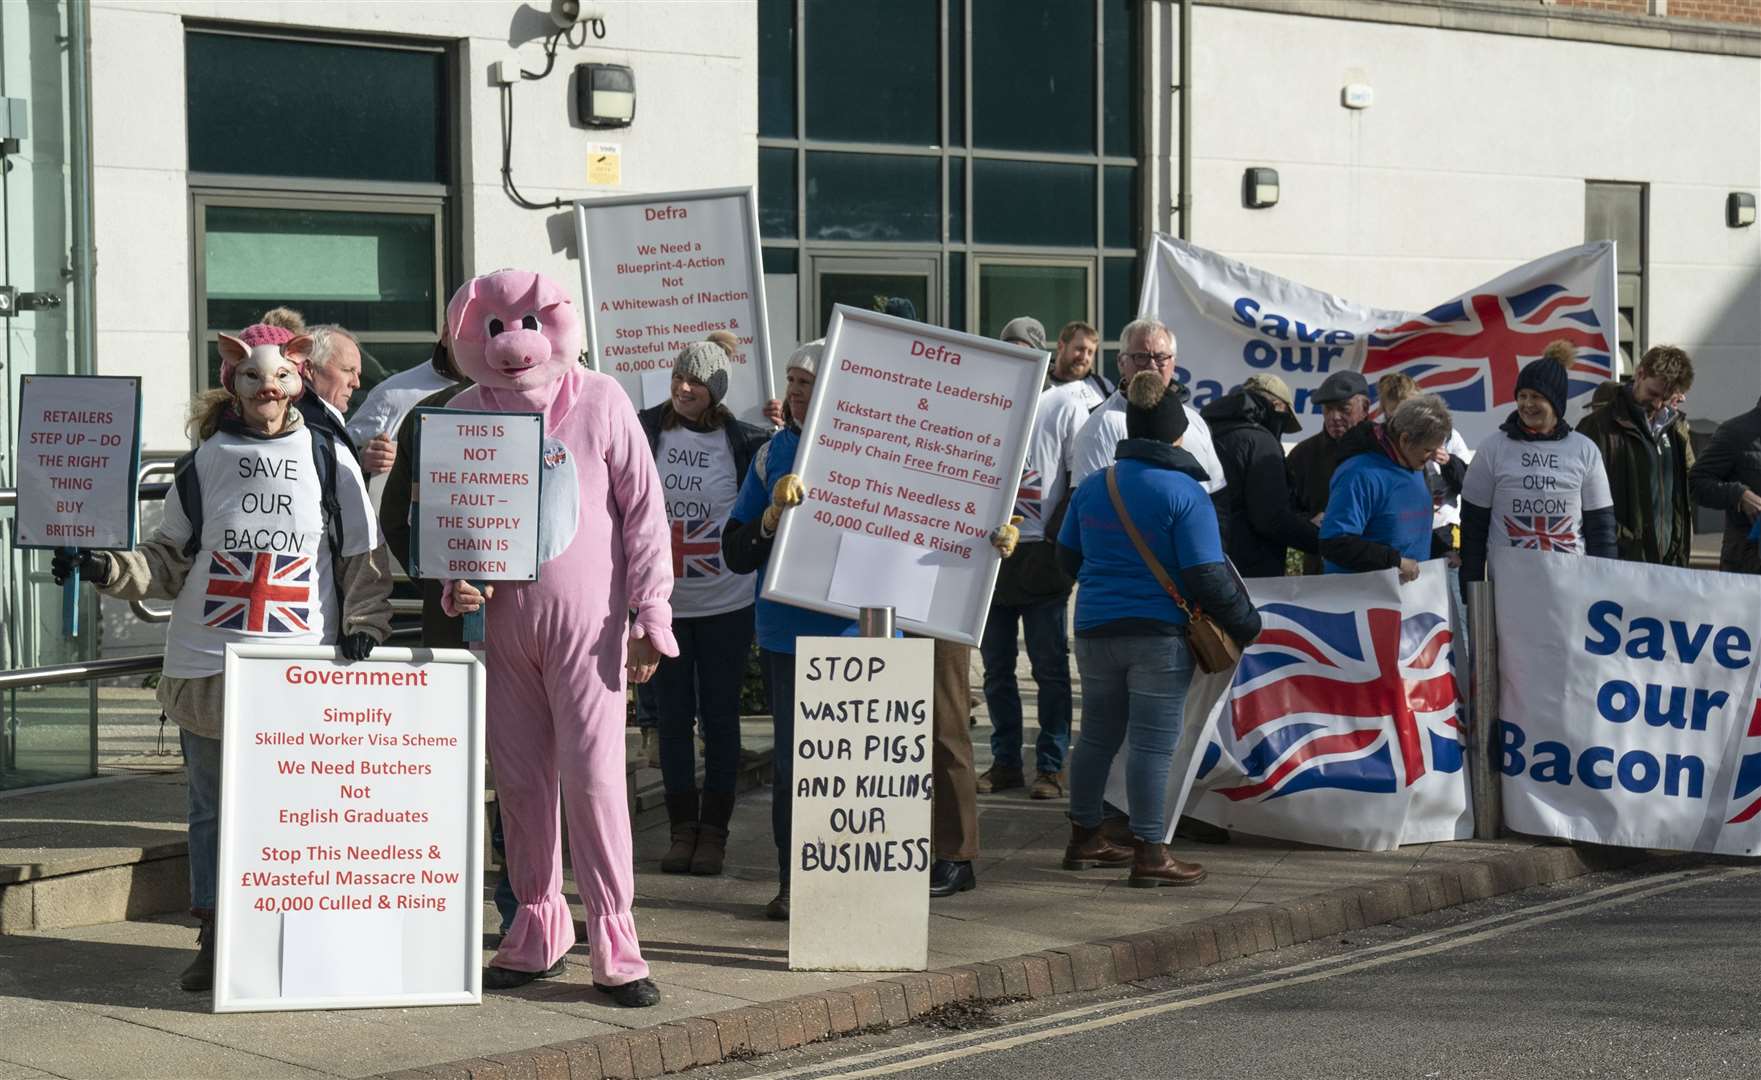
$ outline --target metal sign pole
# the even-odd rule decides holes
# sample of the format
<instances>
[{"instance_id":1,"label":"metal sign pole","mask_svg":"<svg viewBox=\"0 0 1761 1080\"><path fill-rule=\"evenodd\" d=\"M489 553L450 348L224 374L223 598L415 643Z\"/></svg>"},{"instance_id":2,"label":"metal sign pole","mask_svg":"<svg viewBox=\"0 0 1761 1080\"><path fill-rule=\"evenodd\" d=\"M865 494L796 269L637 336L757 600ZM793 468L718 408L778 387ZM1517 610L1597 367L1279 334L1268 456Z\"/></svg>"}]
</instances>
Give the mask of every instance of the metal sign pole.
<instances>
[{"instance_id":1,"label":"metal sign pole","mask_svg":"<svg viewBox=\"0 0 1761 1080\"><path fill-rule=\"evenodd\" d=\"M890 638L894 636L894 608L890 606L882 607L866 607L859 609L858 628L860 636L867 637Z\"/></svg>"},{"instance_id":2,"label":"metal sign pole","mask_svg":"<svg viewBox=\"0 0 1761 1080\"><path fill-rule=\"evenodd\" d=\"M1499 683L1494 601L1490 582L1483 580L1465 584L1469 621L1471 679L1468 760L1476 839L1489 840L1499 837L1502 819L1501 792L1497 736Z\"/></svg>"}]
</instances>

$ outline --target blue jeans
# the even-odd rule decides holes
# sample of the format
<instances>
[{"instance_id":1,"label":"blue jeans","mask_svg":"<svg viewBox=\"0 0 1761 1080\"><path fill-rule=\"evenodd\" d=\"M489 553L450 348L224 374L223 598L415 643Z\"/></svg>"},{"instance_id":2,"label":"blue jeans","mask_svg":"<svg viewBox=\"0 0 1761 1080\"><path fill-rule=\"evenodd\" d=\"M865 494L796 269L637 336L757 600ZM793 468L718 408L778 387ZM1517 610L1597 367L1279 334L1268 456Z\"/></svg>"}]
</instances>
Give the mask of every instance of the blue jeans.
<instances>
[{"instance_id":1,"label":"blue jeans","mask_svg":"<svg viewBox=\"0 0 1761 1080\"><path fill-rule=\"evenodd\" d=\"M1036 767L1039 772L1056 773L1063 769L1069 742L1072 712L1072 698L1068 658L1067 609L1063 600L1023 606L991 605L980 648L984 672L984 693L993 729L991 739L993 766L1022 768L1023 713L1016 672L1018 619L1021 625L1033 676L1037 686L1039 734L1036 744Z\"/></svg>"},{"instance_id":2,"label":"blue jeans","mask_svg":"<svg viewBox=\"0 0 1761 1080\"><path fill-rule=\"evenodd\" d=\"M1122 745L1128 748L1126 774L1131 834L1145 841L1158 843L1166 839L1167 783L1172 757L1181 735L1185 699L1195 666L1185 636L1077 637L1075 647L1084 700L1083 723L1070 774L1070 818L1078 825L1093 828L1101 824L1103 797L1113 761Z\"/></svg>"},{"instance_id":3,"label":"blue jeans","mask_svg":"<svg viewBox=\"0 0 1761 1080\"><path fill-rule=\"evenodd\" d=\"M222 768L222 741L197 735L180 728L180 741L186 768L190 900L192 913L212 919L216 906L218 842Z\"/></svg>"},{"instance_id":4,"label":"blue jeans","mask_svg":"<svg viewBox=\"0 0 1761 1080\"><path fill-rule=\"evenodd\" d=\"M679 646L679 656L662 660L653 681L657 697L660 760L665 789L670 795L696 791L694 733L700 717L705 741L703 791L730 794L736 791L740 752L740 695L754 631L754 608L750 605L718 616L675 618L672 627Z\"/></svg>"},{"instance_id":5,"label":"blue jeans","mask_svg":"<svg viewBox=\"0 0 1761 1080\"><path fill-rule=\"evenodd\" d=\"M770 652L762 652L770 673L772 702L773 734L772 828L778 854L779 882L788 883L792 864L791 846L794 740L795 675L796 657L793 653Z\"/></svg>"}]
</instances>

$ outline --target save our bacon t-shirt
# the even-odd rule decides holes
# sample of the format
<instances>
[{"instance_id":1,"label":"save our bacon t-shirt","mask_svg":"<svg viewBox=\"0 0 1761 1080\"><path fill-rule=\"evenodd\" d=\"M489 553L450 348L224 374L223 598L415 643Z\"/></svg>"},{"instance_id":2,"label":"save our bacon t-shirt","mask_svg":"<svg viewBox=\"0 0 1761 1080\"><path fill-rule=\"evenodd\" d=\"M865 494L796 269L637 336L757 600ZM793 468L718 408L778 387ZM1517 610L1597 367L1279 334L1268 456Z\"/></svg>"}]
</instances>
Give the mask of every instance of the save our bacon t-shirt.
<instances>
[{"instance_id":1,"label":"save our bacon t-shirt","mask_svg":"<svg viewBox=\"0 0 1761 1080\"><path fill-rule=\"evenodd\" d=\"M722 529L735 503L738 481L727 434L724 430L693 431L679 426L660 432L655 460L661 479L671 540L674 577L671 605L676 617L703 617L728 613L753 604L752 575L730 572L722 557Z\"/></svg>"},{"instance_id":2,"label":"save our bacon t-shirt","mask_svg":"<svg viewBox=\"0 0 1761 1080\"><path fill-rule=\"evenodd\" d=\"M1523 441L1498 430L1481 444L1463 482L1462 499L1490 510L1489 548L1516 547L1582 554L1584 513L1613 506L1612 495L1600 452L1592 441L1575 431L1558 440Z\"/></svg>"}]
</instances>

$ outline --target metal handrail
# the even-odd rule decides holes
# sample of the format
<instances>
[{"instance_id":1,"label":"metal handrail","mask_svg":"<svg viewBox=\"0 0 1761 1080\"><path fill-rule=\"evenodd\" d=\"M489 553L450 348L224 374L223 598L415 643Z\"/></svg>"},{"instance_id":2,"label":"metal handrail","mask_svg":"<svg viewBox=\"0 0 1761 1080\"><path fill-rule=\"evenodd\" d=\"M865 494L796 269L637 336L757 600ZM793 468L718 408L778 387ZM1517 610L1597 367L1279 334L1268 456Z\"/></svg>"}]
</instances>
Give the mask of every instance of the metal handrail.
<instances>
[{"instance_id":1,"label":"metal handrail","mask_svg":"<svg viewBox=\"0 0 1761 1080\"><path fill-rule=\"evenodd\" d=\"M165 658L163 652L139 656L93 660L0 672L0 691L84 682L95 679L154 673L162 669ZM421 637L420 627L393 628L387 643Z\"/></svg>"},{"instance_id":2,"label":"metal handrail","mask_svg":"<svg viewBox=\"0 0 1761 1080\"><path fill-rule=\"evenodd\" d=\"M150 476L160 474L173 475L176 467L175 462L161 462L145 462L140 468L137 478L137 503L151 500L155 496L149 493L148 488L157 489L157 498L163 500L169 493L172 483L157 483L149 485L146 480ZM152 607L142 600L137 599L129 602L132 613L141 621L153 624L169 623L173 613L171 606L161 609Z\"/></svg>"}]
</instances>

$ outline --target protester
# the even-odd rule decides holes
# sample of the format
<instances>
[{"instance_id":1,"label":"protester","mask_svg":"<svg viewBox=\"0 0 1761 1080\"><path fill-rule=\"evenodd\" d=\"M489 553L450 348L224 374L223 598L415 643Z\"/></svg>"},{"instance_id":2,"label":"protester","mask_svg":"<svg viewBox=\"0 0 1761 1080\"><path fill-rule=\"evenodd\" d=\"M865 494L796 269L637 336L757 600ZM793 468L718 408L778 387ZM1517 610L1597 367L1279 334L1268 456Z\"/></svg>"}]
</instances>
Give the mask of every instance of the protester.
<instances>
[{"instance_id":1,"label":"protester","mask_svg":"<svg viewBox=\"0 0 1761 1080\"><path fill-rule=\"evenodd\" d=\"M345 427L350 439L362 448L363 471L370 477L387 474L395 462L399 444L394 438L407 414L425 398L460 382L461 377L452 363L444 332L428 361L392 375L379 383L371 390Z\"/></svg>"},{"instance_id":2,"label":"protester","mask_svg":"<svg viewBox=\"0 0 1761 1080\"><path fill-rule=\"evenodd\" d=\"M1340 443L1346 432L1368 418L1370 408L1369 387L1362 374L1351 369L1330 374L1311 398L1323 407L1323 430L1296 444L1285 460L1293 507L1319 525L1329 496L1331 479L1339 459ZM1303 573L1318 574L1323 570L1318 554L1304 552Z\"/></svg>"},{"instance_id":3,"label":"protester","mask_svg":"<svg viewBox=\"0 0 1761 1080\"><path fill-rule=\"evenodd\" d=\"M1214 494L1225 552L1243 577L1274 577L1286 574L1286 549L1293 548L1308 554L1316 552L1316 523L1292 506L1280 436L1300 431L1289 386L1276 375L1254 374L1241 387L1206 406L1202 413L1209 424L1225 481L1224 489Z\"/></svg>"},{"instance_id":4,"label":"protester","mask_svg":"<svg viewBox=\"0 0 1761 1080\"><path fill-rule=\"evenodd\" d=\"M1516 379L1516 407L1494 433L1481 442L1465 477L1462 496L1462 581L1474 582L1486 579L1488 548L1518 547L1612 558L1616 556L1614 515L1608 482L1597 447L1563 419L1569 387L1567 369L1552 354L1524 365Z\"/></svg>"},{"instance_id":5,"label":"protester","mask_svg":"<svg viewBox=\"0 0 1761 1080\"><path fill-rule=\"evenodd\" d=\"M1181 444L1190 422L1186 411L1159 371L1140 371L1127 383L1126 438L1116 446L1116 465L1089 477L1078 489L1057 538L1066 571L1078 580L1076 650L1084 700L1084 721L1071 772L1071 837L1063 863L1067 869L1129 866L1131 886L1195 885L1206 877L1203 867L1172 858L1165 843L1168 773L1182 727L1184 702L1195 664L1186 640L1188 617L1184 605L1161 586L1157 568L1171 576L1180 593L1243 646L1259 635L1260 617L1224 560L1213 504L1202 488L1203 470ZM1116 755L1129 743L1126 771L1131 849L1103 835L1103 793Z\"/></svg>"},{"instance_id":6,"label":"protester","mask_svg":"<svg viewBox=\"0 0 1761 1080\"><path fill-rule=\"evenodd\" d=\"M689 343L674 360L670 399L638 414L660 476L673 543L673 631L679 656L661 661L653 681L657 699L660 760L672 843L659 865L663 873L721 874L740 763L740 694L754 631L752 576L730 572L721 555L720 533L753 458L769 437L768 432L736 420L723 403L729 383L729 351L715 341ZM704 742L704 783L701 795L696 785L695 734L700 719Z\"/></svg>"},{"instance_id":7,"label":"protester","mask_svg":"<svg viewBox=\"0 0 1761 1080\"><path fill-rule=\"evenodd\" d=\"M1460 524L1460 494L1473 453L1460 433L1452 427L1447 440L1424 465L1425 480L1433 502L1431 558L1444 558L1449 564L1452 595L1459 606ZM1410 377L1400 373L1390 373L1378 382L1378 403L1384 419L1395 411L1400 404L1418 392L1417 385Z\"/></svg>"},{"instance_id":8,"label":"protester","mask_svg":"<svg viewBox=\"0 0 1761 1080\"><path fill-rule=\"evenodd\" d=\"M1021 518L1021 549L1001 564L981 646L984 694L992 727L992 766L976 779L980 794L1024 787L1022 702L1016 673L1018 625L1025 643L1037 691L1039 734L1036 741L1035 778L1029 793L1034 799L1051 799L1064 795L1064 768L1072 716L1067 620L1069 596L1074 584L1057 563L1054 539L1070 489L1065 454L1079 428L1110 391L1104 379L1090 373L1098 333L1086 323L1072 322L1063 329L1048 388L1040 395L1015 511ZM1009 322L1005 334L1023 323L1039 324L1026 317Z\"/></svg>"},{"instance_id":9,"label":"protester","mask_svg":"<svg viewBox=\"0 0 1761 1080\"><path fill-rule=\"evenodd\" d=\"M1720 553L1720 570L1761 575L1761 563L1754 544L1749 541L1752 520L1761 520L1761 402L1756 407L1721 424L1690 470L1689 484L1693 499L1700 505L1725 511L1725 524Z\"/></svg>"},{"instance_id":10,"label":"protester","mask_svg":"<svg viewBox=\"0 0 1761 1080\"><path fill-rule=\"evenodd\" d=\"M312 342L311 352L302 371L302 377L309 392L301 395L296 404L307 424L330 435L354 457L368 475L377 475L390 469L391 455L384 443L376 445L371 461L363 460L362 449L347 432L345 417L354 389L358 388L362 362L359 345L348 332L335 324L311 327L307 332Z\"/></svg>"},{"instance_id":11,"label":"protester","mask_svg":"<svg viewBox=\"0 0 1761 1080\"><path fill-rule=\"evenodd\" d=\"M1397 568L1402 584L1417 579L1420 563L1430 558L1433 502L1423 474L1425 464L1446 441L1453 425L1448 408L1437 395L1421 394L1402 402L1382 424L1360 426L1348 434L1319 533L1319 547L1327 573L1351 573Z\"/></svg>"},{"instance_id":12,"label":"protester","mask_svg":"<svg viewBox=\"0 0 1761 1080\"><path fill-rule=\"evenodd\" d=\"M1613 497L1619 557L1624 560L1686 567L1691 557L1693 526L1688 477L1695 460L1688 425L1681 407L1695 377L1690 356L1679 347L1664 345L1651 347L1642 355L1632 383L1619 389L1613 401L1587 415L1577 429L1600 449Z\"/></svg>"},{"instance_id":13,"label":"protester","mask_svg":"<svg viewBox=\"0 0 1761 1080\"><path fill-rule=\"evenodd\" d=\"M1103 405L1095 409L1070 443L1066 461L1072 490L1094 473L1111 466L1118 443L1126 437L1124 418L1126 403L1122 389L1112 393ZM1118 358L1121 386L1139 371L1154 371L1170 386L1176 373L1176 341L1170 329L1154 319L1136 319L1120 330L1121 353ZM1189 421L1184 446L1207 474L1202 483L1208 493L1215 494L1225 486L1224 471L1213 446L1210 428L1199 412L1188 404L1189 392L1183 385L1175 388Z\"/></svg>"},{"instance_id":14,"label":"protester","mask_svg":"<svg viewBox=\"0 0 1761 1080\"><path fill-rule=\"evenodd\" d=\"M173 606L157 699L166 716L178 725L187 775L191 913L200 921L197 955L180 977L184 990L209 990L213 984L220 794L224 724L223 666L228 643L337 644L344 659L365 660L390 631L390 564L373 519L362 478L349 454L339 453L326 434L307 427L292 403L304 391L298 374L311 340L282 328L257 323L236 336L220 335L220 386L192 401L189 430L200 445L178 462L175 498L167 498L158 531L131 552L57 552L51 567L58 585L75 569L107 595L126 600L171 599ZM268 532L266 524L297 538L297 552L312 560L303 603L285 594L294 587L287 578L278 582L282 608L307 612L305 625L268 616L260 624L246 619L248 604L240 600L233 616L213 609L210 576L272 558L274 553L243 550L222 536ZM289 507L275 523L240 508L245 492L264 494L259 503Z\"/></svg>"}]
</instances>

